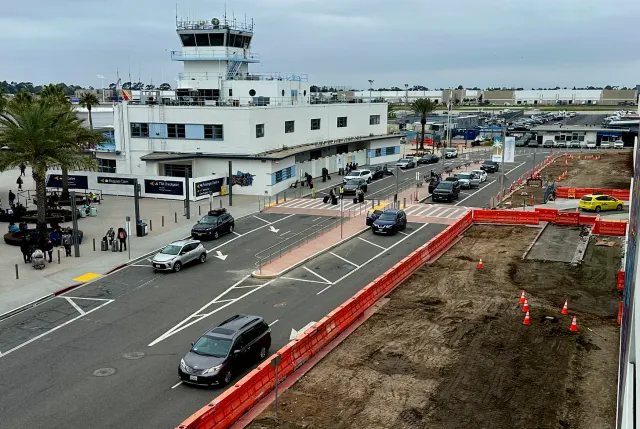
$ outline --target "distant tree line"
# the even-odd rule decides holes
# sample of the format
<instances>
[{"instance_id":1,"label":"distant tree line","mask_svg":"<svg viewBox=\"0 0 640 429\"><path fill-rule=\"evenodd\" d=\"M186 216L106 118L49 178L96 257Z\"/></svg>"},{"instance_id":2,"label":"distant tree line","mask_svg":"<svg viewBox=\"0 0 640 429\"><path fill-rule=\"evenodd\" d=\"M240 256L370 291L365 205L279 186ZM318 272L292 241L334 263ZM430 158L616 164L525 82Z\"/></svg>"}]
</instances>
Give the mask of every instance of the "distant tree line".
<instances>
[{"instance_id":1,"label":"distant tree line","mask_svg":"<svg viewBox=\"0 0 640 429\"><path fill-rule=\"evenodd\" d=\"M43 91L47 85L35 85L31 82L14 82L0 81L0 89L4 90L4 93L15 95L21 93L37 94ZM143 89L150 90L156 89L163 90L172 90L171 84L163 83L156 87L154 84L144 84L141 82L125 82L121 84L123 89L139 90ZM65 96L73 96L77 90L94 90L94 86L85 87L77 85L68 85L64 83L57 83L56 85L61 89ZM112 90L116 90L116 83L112 83L107 86Z\"/></svg>"}]
</instances>

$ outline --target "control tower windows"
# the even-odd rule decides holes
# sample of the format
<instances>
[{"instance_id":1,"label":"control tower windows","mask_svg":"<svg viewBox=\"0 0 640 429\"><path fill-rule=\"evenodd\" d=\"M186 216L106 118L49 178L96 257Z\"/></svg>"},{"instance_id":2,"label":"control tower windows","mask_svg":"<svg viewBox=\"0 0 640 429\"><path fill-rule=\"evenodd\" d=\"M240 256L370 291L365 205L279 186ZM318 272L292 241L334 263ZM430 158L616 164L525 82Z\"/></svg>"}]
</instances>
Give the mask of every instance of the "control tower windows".
<instances>
[{"instance_id":1,"label":"control tower windows","mask_svg":"<svg viewBox=\"0 0 640 429\"><path fill-rule=\"evenodd\" d=\"M227 37L227 47L243 48L248 49L251 42L251 36L245 36L233 33L229 33Z\"/></svg>"},{"instance_id":2,"label":"control tower windows","mask_svg":"<svg viewBox=\"0 0 640 429\"><path fill-rule=\"evenodd\" d=\"M222 33L210 33L209 36L210 42L210 46L224 46L224 34Z\"/></svg>"},{"instance_id":3,"label":"control tower windows","mask_svg":"<svg viewBox=\"0 0 640 429\"><path fill-rule=\"evenodd\" d=\"M210 46L209 37L207 33L199 33L195 35L196 37L196 42L198 47L206 47Z\"/></svg>"},{"instance_id":4,"label":"control tower windows","mask_svg":"<svg viewBox=\"0 0 640 429\"><path fill-rule=\"evenodd\" d=\"M196 45L196 39L194 34L180 34L180 36L182 43L184 47L195 47Z\"/></svg>"}]
</instances>

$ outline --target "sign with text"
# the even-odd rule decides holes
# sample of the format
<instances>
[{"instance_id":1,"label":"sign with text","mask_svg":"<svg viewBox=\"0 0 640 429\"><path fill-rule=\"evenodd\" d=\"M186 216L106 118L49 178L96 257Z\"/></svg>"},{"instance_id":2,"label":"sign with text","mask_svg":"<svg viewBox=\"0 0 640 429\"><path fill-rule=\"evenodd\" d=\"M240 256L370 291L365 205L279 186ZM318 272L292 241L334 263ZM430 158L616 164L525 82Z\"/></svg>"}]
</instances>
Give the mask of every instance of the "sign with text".
<instances>
[{"instance_id":1,"label":"sign with text","mask_svg":"<svg viewBox=\"0 0 640 429\"><path fill-rule=\"evenodd\" d=\"M184 194L184 183L181 181L157 180L152 180L144 179L144 192L147 194L176 195L179 196Z\"/></svg>"},{"instance_id":2,"label":"sign with text","mask_svg":"<svg viewBox=\"0 0 640 429\"><path fill-rule=\"evenodd\" d=\"M81 175L68 175L68 185L69 189L88 189L88 180L87 176ZM63 188L63 178L62 174L48 175L46 186L50 188Z\"/></svg>"},{"instance_id":3,"label":"sign with text","mask_svg":"<svg viewBox=\"0 0 640 429\"><path fill-rule=\"evenodd\" d=\"M97 183L101 184L124 185L128 185L133 186L135 183L135 179L131 178L113 177L111 177L97 176Z\"/></svg>"},{"instance_id":4,"label":"sign with text","mask_svg":"<svg viewBox=\"0 0 640 429\"><path fill-rule=\"evenodd\" d=\"M504 158L504 162L506 162L510 163L515 162L515 137L506 137L505 139Z\"/></svg>"},{"instance_id":5,"label":"sign with text","mask_svg":"<svg viewBox=\"0 0 640 429\"><path fill-rule=\"evenodd\" d=\"M220 193L225 180L225 178L217 178L195 183L195 197L198 197L204 195Z\"/></svg>"}]
</instances>

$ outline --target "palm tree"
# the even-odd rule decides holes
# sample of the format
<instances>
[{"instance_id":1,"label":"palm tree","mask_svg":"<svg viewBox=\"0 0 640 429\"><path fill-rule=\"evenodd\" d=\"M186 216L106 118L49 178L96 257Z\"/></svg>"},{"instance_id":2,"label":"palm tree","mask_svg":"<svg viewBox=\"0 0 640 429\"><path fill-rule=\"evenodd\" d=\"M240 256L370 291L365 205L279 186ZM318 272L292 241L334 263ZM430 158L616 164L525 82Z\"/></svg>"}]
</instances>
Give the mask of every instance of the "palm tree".
<instances>
[{"instance_id":1,"label":"palm tree","mask_svg":"<svg viewBox=\"0 0 640 429\"><path fill-rule=\"evenodd\" d=\"M45 235L47 227L46 218L46 174L48 166L65 164L89 166L94 163L92 159L79 151L75 141L79 132L77 123L69 120L68 107L40 100L28 103L12 100L6 106L6 115L0 117L0 146L8 146L10 150L0 151L0 171L17 167L23 163L30 165L36 186L37 216L37 228L41 235Z\"/></svg>"},{"instance_id":2,"label":"palm tree","mask_svg":"<svg viewBox=\"0 0 640 429\"><path fill-rule=\"evenodd\" d=\"M16 103L25 103L29 104L29 103L33 102L34 98L32 94L27 91L23 89L23 90L16 94L11 101L15 102Z\"/></svg>"},{"instance_id":3,"label":"palm tree","mask_svg":"<svg viewBox=\"0 0 640 429\"><path fill-rule=\"evenodd\" d=\"M61 104L65 104L69 102L65 94L63 89L60 85L54 84L49 84L44 86L43 90L38 93L39 97L47 99L51 101L60 103Z\"/></svg>"},{"instance_id":4,"label":"palm tree","mask_svg":"<svg viewBox=\"0 0 640 429\"><path fill-rule=\"evenodd\" d=\"M80 105L88 110L88 114L89 126L90 130L93 130L92 113L92 107L99 104L98 100L95 94L87 92L81 96L79 101Z\"/></svg>"},{"instance_id":5,"label":"palm tree","mask_svg":"<svg viewBox=\"0 0 640 429\"><path fill-rule=\"evenodd\" d=\"M437 108L437 104L429 99L421 98L413 101L411 107L414 112L421 117L421 132L420 149L424 151L425 128L428 114L432 112Z\"/></svg>"}]
</instances>

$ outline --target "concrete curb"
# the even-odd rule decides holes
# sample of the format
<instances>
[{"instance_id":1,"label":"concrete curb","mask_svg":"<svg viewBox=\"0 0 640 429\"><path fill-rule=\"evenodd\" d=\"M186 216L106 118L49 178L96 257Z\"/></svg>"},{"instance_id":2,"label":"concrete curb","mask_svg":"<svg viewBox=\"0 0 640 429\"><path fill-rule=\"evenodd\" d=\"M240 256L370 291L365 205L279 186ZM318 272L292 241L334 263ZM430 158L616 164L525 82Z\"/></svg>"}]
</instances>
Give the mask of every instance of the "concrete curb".
<instances>
[{"instance_id":1,"label":"concrete curb","mask_svg":"<svg viewBox=\"0 0 640 429\"><path fill-rule=\"evenodd\" d=\"M277 278L290 271L323 254L344 243L365 232L371 228L367 227L345 238L334 244L298 262L275 274L261 274L257 271L251 272L251 277L258 279L272 279Z\"/></svg>"},{"instance_id":2,"label":"concrete curb","mask_svg":"<svg viewBox=\"0 0 640 429\"><path fill-rule=\"evenodd\" d=\"M521 259L525 260L527 256L537 241L549 224L549 222L544 222L544 224L534 239L524 252Z\"/></svg>"}]
</instances>

